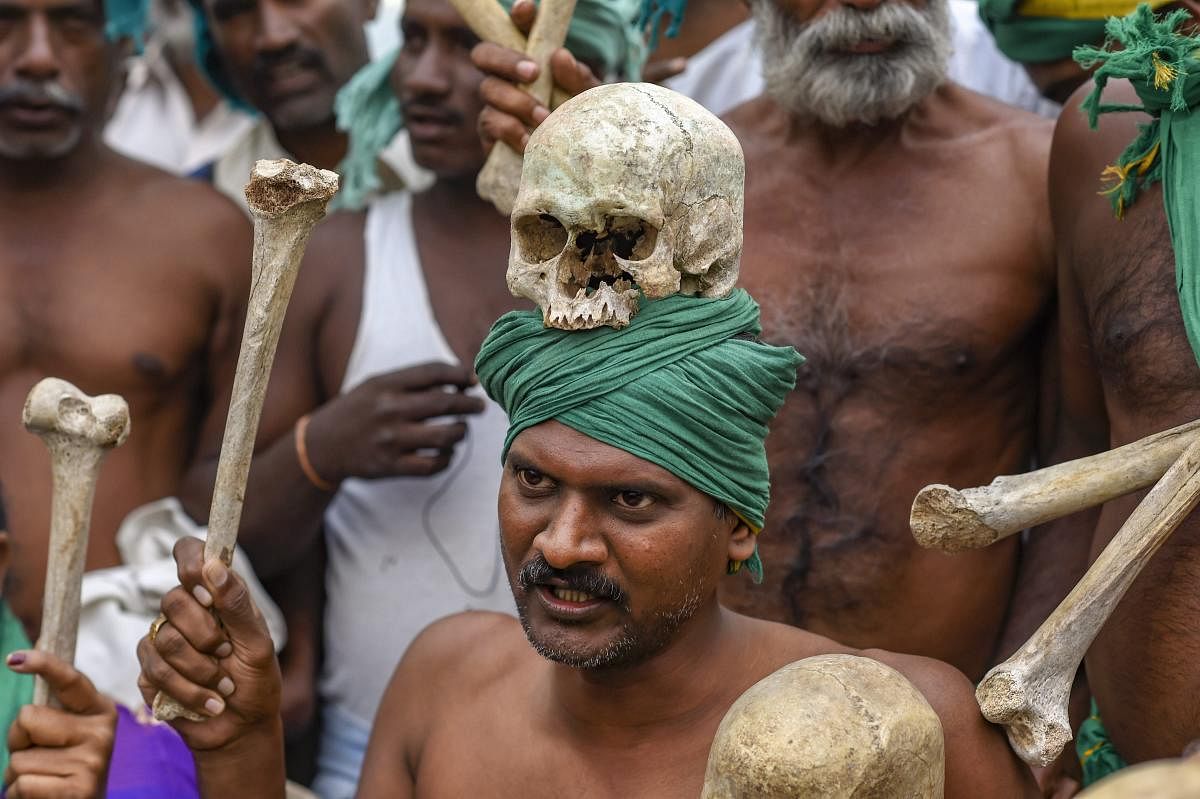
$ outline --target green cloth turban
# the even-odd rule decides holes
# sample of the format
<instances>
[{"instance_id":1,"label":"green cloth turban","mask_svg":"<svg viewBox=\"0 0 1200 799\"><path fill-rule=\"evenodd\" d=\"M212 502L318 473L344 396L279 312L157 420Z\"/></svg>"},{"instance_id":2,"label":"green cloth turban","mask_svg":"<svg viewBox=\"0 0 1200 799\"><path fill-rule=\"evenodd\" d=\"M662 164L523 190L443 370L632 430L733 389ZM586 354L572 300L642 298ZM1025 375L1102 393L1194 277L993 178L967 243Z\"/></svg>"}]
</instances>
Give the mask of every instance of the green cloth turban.
<instances>
[{"instance_id":1,"label":"green cloth turban","mask_svg":"<svg viewBox=\"0 0 1200 799\"><path fill-rule=\"evenodd\" d=\"M1126 0L978 0L980 16L993 35L999 49L1010 58L1021 63L1040 63L1071 58L1075 47L1100 44L1104 40L1107 17L1125 15L1131 11L1135 4ZM1161 5L1170 0L1156 0L1155 5Z\"/></svg>"},{"instance_id":2,"label":"green cloth turban","mask_svg":"<svg viewBox=\"0 0 1200 799\"><path fill-rule=\"evenodd\" d=\"M1112 112L1143 111L1153 118L1103 175L1113 183L1106 189L1118 218L1137 199L1142 190L1162 180L1164 204L1176 261L1176 283L1184 323L1192 351L1200 363L1200 175L1195 167L1200 154L1200 114L1191 113L1200 103L1200 37L1177 33L1180 24L1191 18L1187 10L1177 10L1157 19L1149 6L1143 3L1128 17L1110 19L1107 26L1108 41L1104 48L1082 47L1075 56L1086 69L1097 66L1094 89L1082 105L1094 129L1101 114ZM1129 79L1143 105L1104 104L1100 99L1109 78ZM1122 49L1109 49L1118 44Z\"/></svg>"},{"instance_id":3,"label":"green cloth turban","mask_svg":"<svg viewBox=\"0 0 1200 799\"><path fill-rule=\"evenodd\" d=\"M377 158L403 126L401 106L390 85L390 75L399 53L398 48L366 66L342 88L335 104L338 128L349 134L350 142L348 153L337 169L342 177L341 189L331 205L332 210L360 210L381 185L376 166ZM601 64L608 75L621 75L627 80L639 80L646 52L636 25L637 0L579 0L568 33L566 47L582 59ZM513 0L498 0L508 10Z\"/></svg>"},{"instance_id":4,"label":"green cloth turban","mask_svg":"<svg viewBox=\"0 0 1200 799\"><path fill-rule=\"evenodd\" d=\"M677 36L682 25L687 4L687 0L641 0L641 6L638 24L639 31L644 31L647 27L651 27L651 40L652 46L657 46L662 31L663 17L669 13L671 22L666 34L669 39Z\"/></svg>"},{"instance_id":5,"label":"green cloth turban","mask_svg":"<svg viewBox=\"0 0 1200 799\"><path fill-rule=\"evenodd\" d=\"M754 340L761 332L758 304L742 289L723 299L704 299L675 295L652 303L642 299L642 307L628 328L566 331L544 327L541 311L512 312L495 323L474 364L484 389L508 414L510 425L501 460L505 459L513 440L526 429L551 420L666 469L700 491L725 504L757 533L762 529L770 495L769 472L764 444L769 424L796 383L796 369L804 360L792 347L775 347ZM762 567L757 552L745 564L757 583L762 579Z\"/></svg>"},{"instance_id":6,"label":"green cloth turban","mask_svg":"<svg viewBox=\"0 0 1200 799\"><path fill-rule=\"evenodd\" d=\"M104 10L106 21L106 34L109 39L115 41L126 38L132 39L139 53L143 45L148 11L149 0L104 0Z\"/></svg>"}]
</instances>

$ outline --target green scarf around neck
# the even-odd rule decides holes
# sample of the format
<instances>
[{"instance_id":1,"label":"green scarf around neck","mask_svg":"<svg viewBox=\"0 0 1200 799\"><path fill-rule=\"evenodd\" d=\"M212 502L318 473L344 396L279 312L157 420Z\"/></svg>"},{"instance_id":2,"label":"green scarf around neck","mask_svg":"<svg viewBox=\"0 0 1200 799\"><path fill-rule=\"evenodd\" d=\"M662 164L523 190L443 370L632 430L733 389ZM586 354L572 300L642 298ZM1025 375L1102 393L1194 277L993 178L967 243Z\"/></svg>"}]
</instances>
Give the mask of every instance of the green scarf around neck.
<instances>
[{"instance_id":1,"label":"green scarf around neck","mask_svg":"<svg viewBox=\"0 0 1200 799\"><path fill-rule=\"evenodd\" d=\"M1115 214L1120 218L1146 188L1161 180L1166 214L1176 261L1176 282L1183 319L1191 348L1200 364L1200 174L1195 167L1200 154L1200 114L1191 113L1200 103L1200 38L1177 32L1182 23L1192 18L1186 10L1176 10L1158 18L1145 3L1127 17L1110 19L1107 24L1108 41L1104 48L1082 47L1076 51L1076 60L1086 68L1096 67L1094 89L1082 105L1092 128L1096 128L1100 114L1140 110L1153 118L1102 176L1112 182L1103 192L1110 197ZM1105 104L1100 99L1110 78L1130 80L1143 105Z\"/></svg>"},{"instance_id":2,"label":"green scarf around neck","mask_svg":"<svg viewBox=\"0 0 1200 799\"><path fill-rule=\"evenodd\" d=\"M643 304L628 328L567 331L544 327L542 311L512 312L496 321L474 364L484 390L508 413L510 425L501 460L520 432L553 419L585 435L658 465L731 509L757 533L761 531L771 493L765 445L769 424L794 386L802 358L793 348L772 346L756 340L761 331L758 305L744 290L737 290L724 299L704 299L677 295ZM758 551L744 564L757 583L763 578ZM733 572L743 564L730 563Z\"/></svg>"}]
</instances>

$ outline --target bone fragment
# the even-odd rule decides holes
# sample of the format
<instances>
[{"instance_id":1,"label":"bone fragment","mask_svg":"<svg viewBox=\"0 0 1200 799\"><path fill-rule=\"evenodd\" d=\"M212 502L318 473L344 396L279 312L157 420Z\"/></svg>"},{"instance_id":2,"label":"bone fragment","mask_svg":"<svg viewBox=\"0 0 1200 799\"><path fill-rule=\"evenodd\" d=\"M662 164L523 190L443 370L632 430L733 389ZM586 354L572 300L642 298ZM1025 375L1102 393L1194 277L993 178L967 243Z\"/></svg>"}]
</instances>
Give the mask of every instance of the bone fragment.
<instances>
[{"instance_id":1,"label":"bone fragment","mask_svg":"<svg viewBox=\"0 0 1200 799\"><path fill-rule=\"evenodd\" d=\"M482 40L494 43L515 51L527 52L527 39L512 22L509 15L496 0L449 0L475 35Z\"/></svg>"},{"instance_id":2,"label":"bone fragment","mask_svg":"<svg viewBox=\"0 0 1200 799\"><path fill-rule=\"evenodd\" d=\"M733 704L720 724L709 756L702 799L782 799L786 797L878 799L941 799L944 789L944 736L940 720L923 695L901 674L879 661L850 655L824 655L791 663L752 686Z\"/></svg>"},{"instance_id":3,"label":"bone fragment","mask_svg":"<svg viewBox=\"0 0 1200 799\"><path fill-rule=\"evenodd\" d=\"M1122 770L1098 782L1079 795L1079 799L1194 799L1200 795L1200 762L1193 760L1157 760L1138 764Z\"/></svg>"},{"instance_id":4,"label":"bone fragment","mask_svg":"<svg viewBox=\"0 0 1200 799\"><path fill-rule=\"evenodd\" d=\"M23 423L28 430L42 438L50 453L53 485L48 559L39 649L70 663L74 661L80 606L81 583L86 561L91 511L101 463L108 451L124 443L130 430L129 410L124 399L116 395L88 396L69 383L55 378L47 378L38 383L28 395L23 411ZM35 680L34 705L46 705L52 701L47 683L39 677Z\"/></svg>"},{"instance_id":5,"label":"bone fragment","mask_svg":"<svg viewBox=\"0 0 1200 799\"><path fill-rule=\"evenodd\" d=\"M257 162L245 191L255 226L251 292L240 353L217 471L204 554L206 559L219 558L227 564L231 563L244 501L244 494L264 399L279 337L303 253L313 228L325 215L328 203L338 189L338 174L285 160ZM153 705L156 718L165 721L182 716L194 720L203 720L160 692Z\"/></svg>"},{"instance_id":6,"label":"bone fragment","mask_svg":"<svg viewBox=\"0 0 1200 799\"><path fill-rule=\"evenodd\" d=\"M1193 441L1145 497L1069 595L1018 652L1007 661L990 670L975 692L984 717L1005 727L1013 750L1031 766L1048 766L1072 737L1068 716L1068 702L1071 685L1085 653L1140 571L1200 500L1200 441Z\"/></svg>"},{"instance_id":7,"label":"bone fragment","mask_svg":"<svg viewBox=\"0 0 1200 799\"><path fill-rule=\"evenodd\" d=\"M1153 484L1200 435L1199 420L1148 437L1110 451L1019 475L998 477L988 486L958 490L945 485L930 485L921 490L914 500L910 520L913 536L922 547L952 552L984 547L1024 530L1104 503Z\"/></svg>"},{"instance_id":8,"label":"bone fragment","mask_svg":"<svg viewBox=\"0 0 1200 799\"><path fill-rule=\"evenodd\" d=\"M525 49L525 54L542 68L536 82L522 87L543 105L549 106L554 87L549 65L550 55L564 45L577 0L542 0ZM497 142L477 179L477 190L480 197L491 202L505 216L511 215L519 188L523 163L523 157L501 142Z\"/></svg>"}]
</instances>

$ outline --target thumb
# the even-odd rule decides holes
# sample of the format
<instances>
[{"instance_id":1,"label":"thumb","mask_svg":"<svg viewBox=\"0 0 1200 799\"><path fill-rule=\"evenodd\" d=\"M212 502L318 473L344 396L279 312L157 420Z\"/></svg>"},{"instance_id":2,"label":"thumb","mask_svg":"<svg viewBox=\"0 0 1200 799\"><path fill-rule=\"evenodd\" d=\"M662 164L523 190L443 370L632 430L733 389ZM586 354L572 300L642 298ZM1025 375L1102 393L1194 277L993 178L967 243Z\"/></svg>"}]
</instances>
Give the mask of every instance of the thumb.
<instances>
[{"instance_id":1,"label":"thumb","mask_svg":"<svg viewBox=\"0 0 1200 799\"><path fill-rule=\"evenodd\" d=\"M275 654L272 642L264 620L256 605L244 580L219 559L213 559L206 562L203 568L203 578L213 598L212 607L223 626L236 654L240 653L243 659L252 663L270 659Z\"/></svg>"}]
</instances>

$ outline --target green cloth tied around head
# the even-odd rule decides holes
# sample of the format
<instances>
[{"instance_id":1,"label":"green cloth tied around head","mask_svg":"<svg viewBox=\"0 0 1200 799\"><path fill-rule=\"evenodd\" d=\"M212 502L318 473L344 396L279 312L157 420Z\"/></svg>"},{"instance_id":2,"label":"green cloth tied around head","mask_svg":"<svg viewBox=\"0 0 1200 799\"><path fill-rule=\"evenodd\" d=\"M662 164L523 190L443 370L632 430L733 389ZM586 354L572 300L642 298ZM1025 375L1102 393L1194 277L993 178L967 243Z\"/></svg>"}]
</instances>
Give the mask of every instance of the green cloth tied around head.
<instances>
[{"instance_id":1,"label":"green cloth tied around head","mask_svg":"<svg viewBox=\"0 0 1200 799\"><path fill-rule=\"evenodd\" d=\"M1106 18L1113 12L1109 9L1090 18L1074 18L1067 16L1073 12L1064 8L1060 13L1065 16L1055 16L1053 9L1027 9L1023 0L979 0L979 14L1002 53L1012 60L1023 63L1040 63L1071 58L1075 48L1082 45L1100 43L1104 40ZM1028 10L1040 12L1032 15L1024 13ZM1131 3L1125 5L1125 11L1131 7Z\"/></svg>"},{"instance_id":2,"label":"green cloth tied around head","mask_svg":"<svg viewBox=\"0 0 1200 799\"><path fill-rule=\"evenodd\" d=\"M143 45L147 20L149 0L104 0L103 4L106 23L106 36L114 42L128 37L133 41L136 51L140 53Z\"/></svg>"},{"instance_id":3,"label":"green cloth tied around head","mask_svg":"<svg viewBox=\"0 0 1200 799\"><path fill-rule=\"evenodd\" d=\"M349 134L349 150L337 170L342 177L341 189L331 205L331 210L360 210L381 187L376 164L379 155L404 126L402 108L391 87L390 76L400 52L398 48L362 68L340 91L335 104L338 129ZM647 55L636 24L638 0L579 0L568 33L566 47L579 58L601 65L607 76L638 80ZM506 10L511 8L512 0L499 0Z\"/></svg>"},{"instance_id":4,"label":"green cloth tied around head","mask_svg":"<svg viewBox=\"0 0 1200 799\"><path fill-rule=\"evenodd\" d=\"M195 44L195 60L210 83L233 107L251 114L256 114L257 110L240 96L226 72L220 58L204 8L204 0L189 0L194 16Z\"/></svg>"},{"instance_id":5,"label":"green cloth tied around head","mask_svg":"<svg viewBox=\"0 0 1200 799\"><path fill-rule=\"evenodd\" d=\"M628 328L566 331L544 327L541 311L511 312L497 321L483 345L474 366L484 389L508 414L510 425L502 455L504 461L514 439L524 430L553 419L587 436L658 465L728 507L758 534L762 529L771 491L765 445L769 424L796 383L796 369L804 360L792 347L775 347L752 339L761 333L758 304L742 289L725 298L705 299L675 295L652 303L645 300ZM757 551L745 564L756 582L762 581L762 566ZM730 563L731 573L743 564Z\"/></svg>"},{"instance_id":6,"label":"green cloth tied around head","mask_svg":"<svg viewBox=\"0 0 1200 799\"><path fill-rule=\"evenodd\" d=\"M1200 37L1177 33L1180 24L1192 17L1186 10L1176 10L1158 18L1145 3L1127 17L1108 20L1108 41L1104 48L1080 47L1075 57L1086 69L1097 65L1094 89L1082 105L1094 129L1101 113L1143 111L1152 117L1151 123L1140 126L1138 136L1102 175L1112 183L1105 189L1119 218L1143 190L1161 180L1163 187L1163 199L1176 261L1176 282L1184 324L1192 351L1200 364L1200 186L1195 162L1200 156L1200 114L1191 113L1200 103ZM1129 79L1143 105L1107 104L1100 101L1109 78ZM1111 50L1112 45L1120 45L1122 49Z\"/></svg>"}]
</instances>

